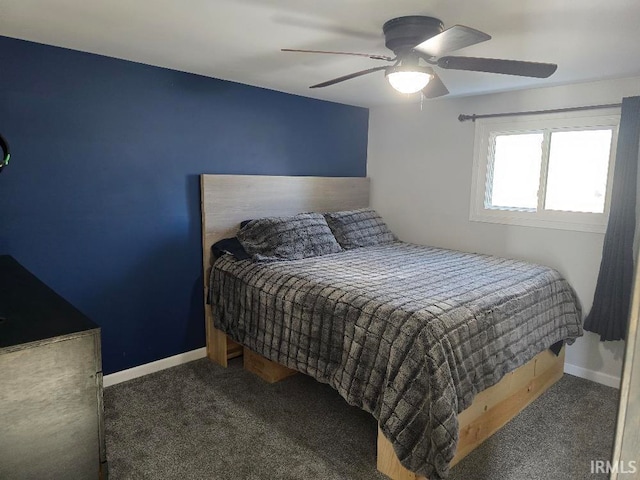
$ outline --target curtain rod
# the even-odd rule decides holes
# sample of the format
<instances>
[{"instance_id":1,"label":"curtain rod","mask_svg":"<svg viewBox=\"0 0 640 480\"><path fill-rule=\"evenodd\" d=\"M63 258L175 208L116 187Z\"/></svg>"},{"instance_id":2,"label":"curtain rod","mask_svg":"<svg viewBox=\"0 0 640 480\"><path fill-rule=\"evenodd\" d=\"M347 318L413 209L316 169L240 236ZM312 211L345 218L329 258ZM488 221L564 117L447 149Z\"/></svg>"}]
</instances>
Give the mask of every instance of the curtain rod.
<instances>
[{"instance_id":1,"label":"curtain rod","mask_svg":"<svg viewBox=\"0 0 640 480\"><path fill-rule=\"evenodd\" d=\"M525 115L532 115L552 113L558 113L574 111L590 110L610 108L621 107L621 103L615 104L607 104L587 106L544 110L532 111L514 112L490 114L483 114L479 115L473 114L472 115L462 114L458 115L458 121L463 122L469 120L474 122L478 119L484 118L505 117Z\"/></svg>"}]
</instances>

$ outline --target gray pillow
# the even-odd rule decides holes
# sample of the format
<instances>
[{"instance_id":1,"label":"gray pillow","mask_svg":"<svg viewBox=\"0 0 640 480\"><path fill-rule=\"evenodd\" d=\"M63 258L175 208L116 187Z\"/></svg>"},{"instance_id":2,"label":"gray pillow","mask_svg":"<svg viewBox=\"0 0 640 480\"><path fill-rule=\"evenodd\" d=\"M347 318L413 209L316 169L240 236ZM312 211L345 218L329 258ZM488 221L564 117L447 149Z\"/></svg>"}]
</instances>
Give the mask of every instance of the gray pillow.
<instances>
[{"instance_id":1,"label":"gray pillow","mask_svg":"<svg viewBox=\"0 0 640 480\"><path fill-rule=\"evenodd\" d=\"M345 249L351 249L361 247L380 245L391 243L397 241L397 237L393 234L377 212L369 207L363 209L328 213L324 214L327 222L338 242Z\"/></svg>"},{"instance_id":2,"label":"gray pillow","mask_svg":"<svg viewBox=\"0 0 640 480\"><path fill-rule=\"evenodd\" d=\"M247 223L237 234L238 239L246 251L257 261L294 260L334 253L342 251L322 214L316 213L304 213L289 217L274 217L252 220Z\"/></svg>"}]
</instances>

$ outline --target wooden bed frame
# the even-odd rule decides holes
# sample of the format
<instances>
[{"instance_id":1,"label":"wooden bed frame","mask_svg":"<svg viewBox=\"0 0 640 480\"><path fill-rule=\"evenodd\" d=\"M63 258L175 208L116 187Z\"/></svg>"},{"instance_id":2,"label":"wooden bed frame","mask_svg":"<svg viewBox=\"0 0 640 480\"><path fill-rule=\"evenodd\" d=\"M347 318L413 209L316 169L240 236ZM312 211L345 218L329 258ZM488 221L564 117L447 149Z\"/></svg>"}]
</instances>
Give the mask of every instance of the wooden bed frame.
<instances>
[{"instance_id":1,"label":"wooden bed frame","mask_svg":"<svg viewBox=\"0 0 640 480\"><path fill-rule=\"evenodd\" d=\"M207 296L209 273L211 266L210 246L220 239L234 236L241 221L254 218L290 215L307 211L325 212L361 208L369 205L369 178L314 177L292 177L237 175L201 175L202 238L205 300ZM477 395L473 403L458 416L460 428L459 442L453 466L514 417L563 376L564 348L558 356L546 351L539 354L528 363L508 374L497 384ZM276 382L297 372L269 360L233 341L214 326L210 307L205 304L205 318L208 358L226 368L229 359L244 355L244 367L269 382ZM423 478L408 470L401 465L389 441L378 431L377 469L394 480L418 480Z\"/></svg>"}]
</instances>

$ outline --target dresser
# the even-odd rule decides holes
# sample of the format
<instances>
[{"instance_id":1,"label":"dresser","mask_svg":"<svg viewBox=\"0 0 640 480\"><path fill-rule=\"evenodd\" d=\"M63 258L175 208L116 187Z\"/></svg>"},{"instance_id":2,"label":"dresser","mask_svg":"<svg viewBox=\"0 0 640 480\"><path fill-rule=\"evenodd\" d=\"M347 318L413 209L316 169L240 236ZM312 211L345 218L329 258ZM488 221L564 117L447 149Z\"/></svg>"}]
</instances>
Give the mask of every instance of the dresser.
<instances>
[{"instance_id":1,"label":"dresser","mask_svg":"<svg viewBox=\"0 0 640 480\"><path fill-rule=\"evenodd\" d=\"M4 255L0 257L0 480L43 479L85 480L107 478L106 458L104 442L100 329L88 318L48 287L10 256Z\"/></svg>"}]
</instances>

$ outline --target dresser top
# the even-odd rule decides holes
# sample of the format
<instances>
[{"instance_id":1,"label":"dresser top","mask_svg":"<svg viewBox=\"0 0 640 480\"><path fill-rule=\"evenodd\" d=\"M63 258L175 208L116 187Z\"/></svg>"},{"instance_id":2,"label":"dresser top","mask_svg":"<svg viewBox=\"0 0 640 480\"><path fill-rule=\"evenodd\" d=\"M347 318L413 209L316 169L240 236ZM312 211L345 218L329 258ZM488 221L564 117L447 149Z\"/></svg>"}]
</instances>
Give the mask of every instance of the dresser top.
<instances>
[{"instance_id":1,"label":"dresser top","mask_svg":"<svg viewBox=\"0 0 640 480\"><path fill-rule=\"evenodd\" d=\"M99 328L91 320L47 286L9 255L1 255L0 260L0 349L4 348L91 330Z\"/></svg>"}]
</instances>

